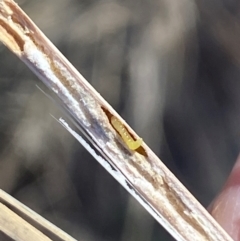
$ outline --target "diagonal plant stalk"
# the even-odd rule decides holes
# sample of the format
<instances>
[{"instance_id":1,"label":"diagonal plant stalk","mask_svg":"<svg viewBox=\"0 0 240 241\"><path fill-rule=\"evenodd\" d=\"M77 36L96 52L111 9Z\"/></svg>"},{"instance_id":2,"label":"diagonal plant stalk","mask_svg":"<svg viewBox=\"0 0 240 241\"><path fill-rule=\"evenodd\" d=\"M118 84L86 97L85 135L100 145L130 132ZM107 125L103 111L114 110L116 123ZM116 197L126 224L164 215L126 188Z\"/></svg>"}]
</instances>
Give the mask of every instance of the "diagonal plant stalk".
<instances>
[{"instance_id":1,"label":"diagonal plant stalk","mask_svg":"<svg viewBox=\"0 0 240 241\"><path fill-rule=\"evenodd\" d=\"M79 127L81 128L88 139L98 150L100 154L96 154L92 148L87 144L62 120L60 121L88 150L129 192L133 195L176 240L181 241L230 241L232 240L210 215L175 177L149 148L144 142L141 147L135 150L130 150L124 141L111 123L111 118L116 117L133 141L139 139L137 135L127 124L114 110L93 88L44 35L21 9L11 0L0 0L0 40L32 70L59 98L62 104L67 110Z\"/></svg>"}]
</instances>

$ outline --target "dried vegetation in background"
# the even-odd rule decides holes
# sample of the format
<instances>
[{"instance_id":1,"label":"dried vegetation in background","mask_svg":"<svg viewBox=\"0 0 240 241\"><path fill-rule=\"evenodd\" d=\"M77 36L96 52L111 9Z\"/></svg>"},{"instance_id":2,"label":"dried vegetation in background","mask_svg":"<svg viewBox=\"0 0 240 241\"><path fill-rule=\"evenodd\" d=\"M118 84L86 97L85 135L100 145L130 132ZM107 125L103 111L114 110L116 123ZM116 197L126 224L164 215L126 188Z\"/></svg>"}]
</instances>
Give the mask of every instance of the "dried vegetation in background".
<instances>
[{"instance_id":1,"label":"dried vegetation in background","mask_svg":"<svg viewBox=\"0 0 240 241\"><path fill-rule=\"evenodd\" d=\"M161 158L166 164L203 204L207 205L222 185L238 154L240 141L239 112L240 101L238 91L240 71L239 50L238 46L240 37L239 4L227 1L181 0L128 1L40 0L17 1L21 6L53 42L93 85L118 111ZM64 112L53 104L36 86L41 84L20 61L1 45L0 92L0 187L66 231L79 240L145 240L172 240L135 201L90 156L50 115L63 116Z\"/></svg>"}]
</instances>

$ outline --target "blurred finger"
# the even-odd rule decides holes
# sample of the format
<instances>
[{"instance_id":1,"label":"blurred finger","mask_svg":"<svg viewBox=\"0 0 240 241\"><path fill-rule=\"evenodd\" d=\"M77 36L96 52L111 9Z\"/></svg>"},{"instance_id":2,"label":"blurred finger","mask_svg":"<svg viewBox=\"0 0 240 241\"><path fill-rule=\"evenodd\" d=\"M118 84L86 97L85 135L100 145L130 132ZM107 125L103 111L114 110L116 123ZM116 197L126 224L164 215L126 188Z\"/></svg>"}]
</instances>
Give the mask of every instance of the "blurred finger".
<instances>
[{"instance_id":1,"label":"blurred finger","mask_svg":"<svg viewBox=\"0 0 240 241\"><path fill-rule=\"evenodd\" d=\"M235 165L228 179L228 180L219 196L215 199L210 208L210 212L212 215L218 222L229 234L235 241L240 241L240 156L239 156Z\"/></svg>"}]
</instances>

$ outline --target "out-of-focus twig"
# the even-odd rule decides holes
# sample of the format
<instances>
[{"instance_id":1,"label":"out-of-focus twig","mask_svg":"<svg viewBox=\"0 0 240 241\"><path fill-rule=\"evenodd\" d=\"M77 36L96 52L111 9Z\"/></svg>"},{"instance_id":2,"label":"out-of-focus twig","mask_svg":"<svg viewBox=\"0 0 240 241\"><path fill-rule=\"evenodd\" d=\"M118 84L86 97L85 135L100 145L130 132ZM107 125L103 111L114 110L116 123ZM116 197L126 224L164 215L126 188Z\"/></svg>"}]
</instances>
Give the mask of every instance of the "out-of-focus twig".
<instances>
[{"instance_id":1,"label":"out-of-focus twig","mask_svg":"<svg viewBox=\"0 0 240 241\"><path fill-rule=\"evenodd\" d=\"M9 195L2 190L0 190L0 228L1 232L8 236L11 240L18 241L30 241L34 240L41 241L78 241L73 238L58 228L48 221L43 218Z\"/></svg>"},{"instance_id":2,"label":"out-of-focus twig","mask_svg":"<svg viewBox=\"0 0 240 241\"><path fill-rule=\"evenodd\" d=\"M112 166L118 170L118 172L112 173L118 181L119 172L124 178L122 182L127 182L131 187L124 185L133 194L132 188L147 209L154 217L154 218L166 228L176 240L189 241L230 241L231 239L209 214L183 186L148 147L144 142L137 151L130 151L113 127L110 122L112 116L118 117L117 118L135 140L139 138L136 134L127 124L78 72L43 34L17 5L12 0L0 0L0 40L15 54L60 98L63 105L71 115L76 123L84 132L88 138L97 148L104 160L108 160Z\"/></svg>"}]
</instances>

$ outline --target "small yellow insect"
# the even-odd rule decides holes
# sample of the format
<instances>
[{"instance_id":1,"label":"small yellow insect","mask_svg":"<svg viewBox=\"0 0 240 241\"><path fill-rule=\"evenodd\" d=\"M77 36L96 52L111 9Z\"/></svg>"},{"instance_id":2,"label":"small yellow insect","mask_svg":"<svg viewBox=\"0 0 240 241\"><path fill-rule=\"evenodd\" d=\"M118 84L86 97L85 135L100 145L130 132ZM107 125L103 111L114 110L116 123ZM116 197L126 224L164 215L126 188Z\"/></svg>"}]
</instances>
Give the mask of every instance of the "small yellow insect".
<instances>
[{"instance_id":1,"label":"small yellow insect","mask_svg":"<svg viewBox=\"0 0 240 241\"><path fill-rule=\"evenodd\" d=\"M134 140L125 127L115 116L112 116L111 119L111 123L112 125L118 133L119 133L123 140L130 150L135 150L139 148L142 145L143 141L141 138Z\"/></svg>"}]
</instances>

